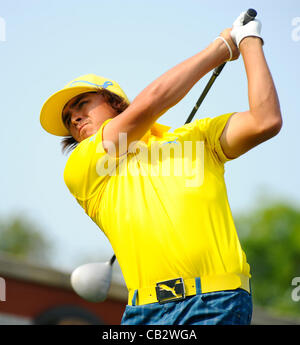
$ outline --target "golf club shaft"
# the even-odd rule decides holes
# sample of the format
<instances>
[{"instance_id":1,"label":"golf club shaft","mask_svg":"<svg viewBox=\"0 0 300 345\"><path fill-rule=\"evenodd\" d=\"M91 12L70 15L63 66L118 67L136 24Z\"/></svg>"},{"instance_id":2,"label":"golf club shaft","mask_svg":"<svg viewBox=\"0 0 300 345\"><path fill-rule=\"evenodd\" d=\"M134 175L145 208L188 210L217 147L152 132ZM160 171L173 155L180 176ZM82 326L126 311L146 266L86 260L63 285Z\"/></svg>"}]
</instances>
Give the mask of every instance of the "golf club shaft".
<instances>
[{"instance_id":1,"label":"golf club shaft","mask_svg":"<svg viewBox=\"0 0 300 345\"><path fill-rule=\"evenodd\" d=\"M115 253L110 260L110 265L114 265L113 264L116 258Z\"/></svg>"},{"instance_id":2,"label":"golf club shaft","mask_svg":"<svg viewBox=\"0 0 300 345\"><path fill-rule=\"evenodd\" d=\"M218 75L220 74L226 63L224 63L214 69L213 75L211 77L206 86L195 105L192 111L187 119L185 123L186 124L191 122L193 118L203 101L214 82Z\"/></svg>"},{"instance_id":3,"label":"golf club shaft","mask_svg":"<svg viewBox=\"0 0 300 345\"><path fill-rule=\"evenodd\" d=\"M214 69L213 73L205 88L200 96L193 109L186 121L185 124L190 123L203 101L214 82L215 80L219 75L223 69L226 63L227 62L225 62ZM253 9L248 9L246 13L245 18L243 22L243 25L245 25L250 21L254 20L255 16L256 18L257 12Z\"/></svg>"}]
</instances>

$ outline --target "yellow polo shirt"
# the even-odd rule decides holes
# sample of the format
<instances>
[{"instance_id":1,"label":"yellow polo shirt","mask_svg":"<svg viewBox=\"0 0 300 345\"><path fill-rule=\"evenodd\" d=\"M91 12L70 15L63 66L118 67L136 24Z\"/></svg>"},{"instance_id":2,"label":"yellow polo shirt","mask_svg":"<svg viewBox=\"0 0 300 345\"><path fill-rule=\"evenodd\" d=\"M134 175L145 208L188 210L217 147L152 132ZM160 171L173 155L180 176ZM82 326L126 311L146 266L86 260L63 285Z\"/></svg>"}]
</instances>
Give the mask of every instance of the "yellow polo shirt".
<instances>
[{"instance_id":1,"label":"yellow polo shirt","mask_svg":"<svg viewBox=\"0 0 300 345\"><path fill-rule=\"evenodd\" d=\"M213 287L205 286L205 281L218 281L218 290L226 290L240 287L244 278L250 277L250 269L239 241L228 200L224 177L224 163L230 160L223 154L219 139L227 121L232 113L198 120L170 132L168 127L157 124L138 142L130 145L127 154L117 158L105 152L102 145L102 132L104 127L110 120L105 121L97 133L81 142L70 155L65 168L64 177L67 187L85 211L104 233L110 242L120 265L128 289L130 294L136 289L152 286L157 282L180 277L187 279L197 277L203 278L202 292L212 291Z\"/></svg>"}]
</instances>

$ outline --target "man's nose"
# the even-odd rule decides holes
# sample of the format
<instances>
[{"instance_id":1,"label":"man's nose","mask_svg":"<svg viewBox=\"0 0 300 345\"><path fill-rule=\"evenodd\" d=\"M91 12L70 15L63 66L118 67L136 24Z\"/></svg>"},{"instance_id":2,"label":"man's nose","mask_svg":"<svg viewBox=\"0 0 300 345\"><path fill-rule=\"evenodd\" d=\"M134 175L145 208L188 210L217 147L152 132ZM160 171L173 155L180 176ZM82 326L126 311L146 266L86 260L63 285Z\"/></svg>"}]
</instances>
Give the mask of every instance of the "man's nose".
<instances>
[{"instance_id":1,"label":"man's nose","mask_svg":"<svg viewBox=\"0 0 300 345\"><path fill-rule=\"evenodd\" d=\"M71 118L71 121L73 125L77 125L76 124L81 122L83 118L83 115L81 114L73 114Z\"/></svg>"}]
</instances>

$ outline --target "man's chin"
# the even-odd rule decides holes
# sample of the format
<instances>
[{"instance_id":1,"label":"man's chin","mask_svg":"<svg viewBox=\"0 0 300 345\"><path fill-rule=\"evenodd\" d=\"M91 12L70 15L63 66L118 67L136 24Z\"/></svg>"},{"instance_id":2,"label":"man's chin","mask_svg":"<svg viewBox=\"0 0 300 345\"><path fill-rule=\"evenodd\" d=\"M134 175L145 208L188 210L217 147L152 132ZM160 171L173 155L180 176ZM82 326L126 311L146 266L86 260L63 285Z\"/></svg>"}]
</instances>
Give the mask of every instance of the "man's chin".
<instances>
[{"instance_id":1,"label":"man's chin","mask_svg":"<svg viewBox=\"0 0 300 345\"><path fill-rule=\"evenodd\" d=\"M80 142L90 137L96 133L98 131L94 130L88 129L83 128L80 134L81 134L80 137Z\"/></svg>"}]
</instances>

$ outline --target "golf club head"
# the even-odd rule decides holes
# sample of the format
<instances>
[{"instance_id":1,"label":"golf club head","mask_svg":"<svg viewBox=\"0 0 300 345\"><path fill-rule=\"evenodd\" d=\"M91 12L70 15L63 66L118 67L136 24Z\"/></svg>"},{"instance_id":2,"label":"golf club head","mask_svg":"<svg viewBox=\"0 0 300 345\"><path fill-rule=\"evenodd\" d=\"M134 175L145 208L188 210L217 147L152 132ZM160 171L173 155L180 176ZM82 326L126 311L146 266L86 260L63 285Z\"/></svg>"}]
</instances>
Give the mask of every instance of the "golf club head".
<instances>
[{"instance_id":1,"label":"golf club head","mask_svg":"<svg viewBox=\"0 0 300 345\"><path fill-rule=\"evenodd\" d=\"M112 266L110 261L103 263L90 263L82 265L78 267L72 272L71 277L71 284L74 290L79 296L88 301L93 302L100 302L105 300L111 283L112 273Z\"/></svg>"}]
</instances>

